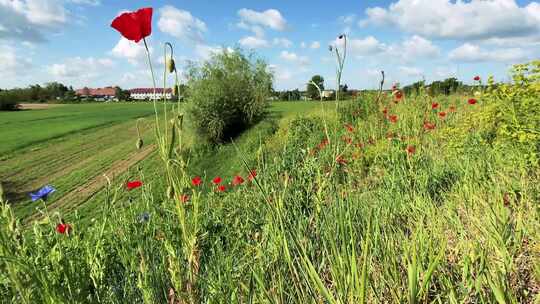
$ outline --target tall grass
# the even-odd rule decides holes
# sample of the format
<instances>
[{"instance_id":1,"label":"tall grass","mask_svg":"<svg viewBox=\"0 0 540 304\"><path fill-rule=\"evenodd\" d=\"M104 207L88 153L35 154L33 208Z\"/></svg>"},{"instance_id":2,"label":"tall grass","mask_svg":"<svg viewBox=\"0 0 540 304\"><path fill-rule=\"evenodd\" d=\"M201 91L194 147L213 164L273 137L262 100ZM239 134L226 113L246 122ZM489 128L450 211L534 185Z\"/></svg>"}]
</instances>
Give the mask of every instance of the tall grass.
<instances>
[{"instance_id":1,"label":"tall grass","mask_svg":"<svg viewBox=\"0 0 540 304\"><path fill-rule=\"evenodd\" d=\"M59 235L53 230L61 215L54 213L25 231L4 202L0 222L0 294L3 303L369 303L534 303L539 301L540 263L540 185L539 169L529 164L518 142L506 142L501 146L480 126L469 123L471 117L490 114L488 104L499 102L487 98L472 106L459 97L438 98L441 109L431 110L432 96L422 95L395 103L389 96L378 105L368 96L348 107L280 120L277 125L264 122L234 141L235 156L224 159L210 151L193 158L180 143L183 132L180 121L175 120L166 126L172 128L161 155L168 162L163 177L165 186L157 188L139 171L132 173L146 184L123 199L124 180L113 180L94 225L80 226L75 216L71 235ZM211 168L223 168L223 162L229 162L247 181L239 186L228 185L227 193L216 192L210 181L215 175ZM203 186L192 186L191 179L203 165L206 171ZM427 131L422 127L425 120L436 123L436 129ZM382 112L384 108L399 119L393 124ZM247 172L255 167L257 177L249 182ZM179 195L189 195L188 203L181 203ZM172 186L175 194L167 196L166 186ZM448 111L446 118L439 118L439 111ZM448 112L450 105L456 107L455 113ZM407 150L411 145L415 148L414 154ZM213 159L222 163L211 166ZM232 176L223 176L228 183Z\"/></svg>"}]
</instances>

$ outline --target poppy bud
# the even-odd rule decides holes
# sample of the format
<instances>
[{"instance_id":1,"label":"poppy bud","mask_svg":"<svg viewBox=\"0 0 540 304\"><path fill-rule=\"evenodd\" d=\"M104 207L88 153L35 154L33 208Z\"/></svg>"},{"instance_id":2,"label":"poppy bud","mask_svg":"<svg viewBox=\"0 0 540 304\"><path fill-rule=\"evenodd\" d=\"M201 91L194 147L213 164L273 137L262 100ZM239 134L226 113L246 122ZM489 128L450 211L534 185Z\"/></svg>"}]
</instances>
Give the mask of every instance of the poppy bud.
<instances>
[{"instance_id":1,"label":"poppy bud","mask_svg":"<svg viewBox=\"0 0 540 304\"><path fill-rule=\"evenodd\" d=\"M342 34L337 38L342 39L344 38L344 34Z\"/></svg>"},{"instance_id":2,"label":"poppy bud","mask_svg":"<svg viewBox=\"0 0 540 304\"><path fill-rule=\"evenodd\" d=\"M166 61L166 67L169 73L173 73L174 72L176 68L175 67L175 62L173 58L168 58Z\"/></svg>"},{"instance_id":3,"label":"poppy bud","mask_svg":"<svg viewBox=\"0 0 540 304\"><path fill-rule=\"evenodd\" d=\"M174 96L178 96L178 87L176 84L174 87L173 85L172 91L172 95Z\"/></svg>"},{"instance_id":4,"label":"poppy bud","mask_svg":"<svg viewBox=\"0 0 540 304\"><path fill-rule=\"evenodd\" d=\"M141 150L140 149L143 147L143 143L144 144L142 139L140 137L137 141L136 145L137 149Z\"/></svg>"},{"instance_id":5,"label":"poppy bud","mask_svg":"<svg viewBox=\"0 0 540 304\"><path fill-rule=\"evenodd\" d=\"M167 196L169 199L173 199L174 197L174 188L172 186L168 186L167 191Z\"/></svg>"},{"instance_id":6,"label":"poppy bud","mask_svg":"<svg viewBox=\"0 0 540 304\"><path fill-rule=\"evenodd\" d=\"M331 45L330 44L328 48L331 53L333 50L333 46Z\"/></svg>"},{"instance_id":7,"label":"poppy bud","mask_svg":"<svg viewBox=\"0 0 540 304\"><path fill-rule=\"evenodd\" d=\"M3 203L4 201L4 191L1 181L0 183L0 203Z\"/></svg>"}]
</instances>

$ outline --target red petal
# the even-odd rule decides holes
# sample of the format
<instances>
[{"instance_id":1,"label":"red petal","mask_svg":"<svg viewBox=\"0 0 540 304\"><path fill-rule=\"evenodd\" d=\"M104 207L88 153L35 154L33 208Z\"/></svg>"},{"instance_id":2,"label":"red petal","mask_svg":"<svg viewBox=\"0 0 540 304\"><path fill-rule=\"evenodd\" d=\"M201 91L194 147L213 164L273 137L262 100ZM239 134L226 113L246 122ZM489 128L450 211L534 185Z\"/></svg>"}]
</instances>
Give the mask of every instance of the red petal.
<instances>
[{"instance_id":1,"label":"red petal","mask_svg":"<svg viewBox=\"0 0 540 304\"><path fill-rule=\"evenodd\" d=\"M127 39L132 41L137 42L151 34L151 30L152 8L144 8L134 12L123 13L119 16L113 20L111 26L117 30Z\"/></svg>"},{"instance_id":2,"label":"red petal","mask_svg":"<svg viewBox=\"0 0 540 304\"><path fill-rule=\"evenodd\" d=\"M136 13L139 17L140 30L143 38L148 36L151 34L152 30L152 25L151 27L153 9L151 7L147 8L139 9Z\"/></svg>"}]
</instances>

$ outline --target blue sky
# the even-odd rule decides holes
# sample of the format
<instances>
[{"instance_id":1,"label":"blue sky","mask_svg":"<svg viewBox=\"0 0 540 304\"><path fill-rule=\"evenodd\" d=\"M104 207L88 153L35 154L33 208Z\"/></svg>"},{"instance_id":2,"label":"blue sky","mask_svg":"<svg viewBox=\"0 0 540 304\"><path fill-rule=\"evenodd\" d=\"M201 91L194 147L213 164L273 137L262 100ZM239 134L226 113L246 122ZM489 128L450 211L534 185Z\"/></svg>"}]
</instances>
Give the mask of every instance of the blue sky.
<instances>
[{"instance_id":1,"label":"blue sky","mask_svg":"<svg viewBox=\"0 0 540 304\"><path fill-rule=\"evenodd\" d=\"M540 58L540 3L535 1L491 0L458 1L436 0L352 1L348 0L320 1L128 1L91 0L0 0L0 88L22 87L30 84L59 81L76 88L118 85L124 88L147 87L151 85L142 46L121 39L120 35L110 27L111 21L121 12L149 6L154 7L153 32L149 40L154 63L162 65L162 46L167 40L174 45L178 68L183 68L186 60L203 61L213 52L238 46L255 52L267 61L275 75L275 89L288 89L303 87L313 74L320 74L325 78L327 87L335 87L335 59L328 49L328 45L336 42L335 37L344 31L348 38L348 56L342 81L352 88L373 88L377 86L380 70L386 71L388 86L396 82L406 84L423 79L430 81L454 76L469 82L476 74L485 77L493 74L497 80L506 81L509 67L513 64Z\"/></svg>"}]
</instances>

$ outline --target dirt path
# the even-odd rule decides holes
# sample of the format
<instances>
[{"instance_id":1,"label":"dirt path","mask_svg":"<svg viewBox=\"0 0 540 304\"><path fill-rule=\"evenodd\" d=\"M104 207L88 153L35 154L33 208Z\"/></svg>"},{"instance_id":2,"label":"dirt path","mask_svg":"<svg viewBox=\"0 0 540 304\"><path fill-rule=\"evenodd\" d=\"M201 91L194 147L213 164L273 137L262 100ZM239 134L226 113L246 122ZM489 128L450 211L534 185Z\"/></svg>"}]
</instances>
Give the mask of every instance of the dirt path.
<instances>
[{"instance_id":1,"label":"dirt path","mask_svg":"<svg viewBox=\"0 0 540 304\"><path fill-rule=\"evenodd\" d=\"M23 104L19 104L19 108L23 110L46 109L52 107L58 106L57 104L53 104L35 103L21 103Z\"/></svg>"},{"instance_id":2,"label":"dirt path","mask_svg":"<svg viewBox=\"0 0 540 304\"><path fill-rule=\"evenodd\" d=\"M83 203L100 190L107 184L107 179L102 175L105 175L111 179L127 171L129 168L148 157L155 149L156 145L150 145L135 153L130 154L125 160L121 160L115 163L104 172L96 176L89 180L85 184L78 187L72 191L64 195L59 199L48 205L49 212L62 206L69 204L75 204L80 205ZM24 221L31 222L40 219L42 215L38 213L35 213Z\"/></svg>"}]
</instances>

